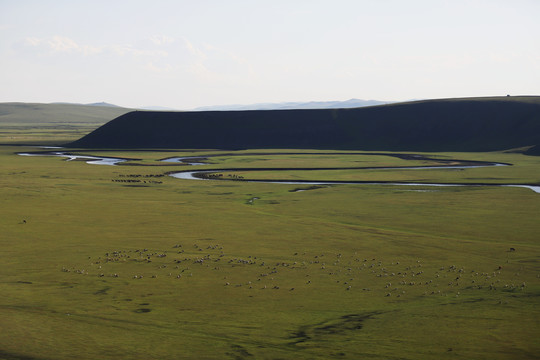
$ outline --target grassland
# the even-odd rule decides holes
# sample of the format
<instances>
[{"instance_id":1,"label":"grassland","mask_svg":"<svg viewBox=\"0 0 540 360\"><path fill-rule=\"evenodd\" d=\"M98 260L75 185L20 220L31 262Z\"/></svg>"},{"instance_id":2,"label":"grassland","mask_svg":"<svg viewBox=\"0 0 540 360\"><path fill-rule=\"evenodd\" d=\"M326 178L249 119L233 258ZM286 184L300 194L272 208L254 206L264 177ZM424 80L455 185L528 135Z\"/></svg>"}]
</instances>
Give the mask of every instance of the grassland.
<instances>
[{"instance_id":1,"label":"grassland","mask_svg":"<svg viewBox=\"0 0 540 360\"><path fill-rule=\"evenodd\" d=\"M339 153L335 155L277 155L261 156L258 161L252 156L211 157L212 168L226 167L237 168L251 167L254 171L238 171L233 173L246 179L292 180L319 181L329 180L350 181L372 181L440 183L529 184L538 184L540 177L540 163L538 157L499 152L490 153L437 153L432 157L435 161L419 160L404 160L390 155L397 153L387 153L391 156L380 155L376 153L370 153L355 155L343 155ZM450 159L455 159L473 162L477 161L510 164L509 166L464 169L447 168L434 169L427 171L423 170L395 169L376 169L380 167L433 166L446 166ZM284 171L274 171L270 169L279 167L288 168L298 168L298 170ZM304 168L312 168L315 163L321 170L300 170ZM266 171L257 171L257 167L263 167ZM369 169L353 169L365 167ZM229 173L225 172L225 179Z\"/></svg>"},{"instance_id":2,"label":"grassland","mask_svg":"<svg viewBox=\"0 0 540 360\"><path fill-rule=\"evenodd\" d=\"M13 103L0 103L0 143L25 144L34 144L47 145L53 143L63 143L76 140L116 117L133 110L119 107L72 104Z\"/></svg>"},{"instance_id":3,"label":"grassland","mask_svg":"<svg viewBox=\"0 0 540 360\"><path fill-rule=\"evenodd\" d=\"M534 359L540 352L540 243L540 195L526 189L494 187L432 188L347 185L324 186L297 193L298 185L216 181L185 181L161 175L187 166L162 164L155 160L173 156L220 153L216 151L85 151L81 153L134 158L132 165L100 166L50 157L20 157L13 153L36 149L3 145L0 149L0 177L2 266L0 272L0 358L13 359L316 359L338 358L409 359ZM361 179L406 177L418 180L540 183L540 158L508 153L429 153L433 157L508 162L512 167L472 169L457 171L330 171L263 174L276 177ZM237 153L247 156L218 156L209 158L212 168L391 166L421 165L426 163L374 155L288 155L289 149L274 152L255 150ZM260 176L259 172L244 172L245 178ZM132 178L141 182L120 182Z\"/></svg>"},{"instance_id":4,"label":"grassland","mask_svg":"<svg viewBox=\"0 0 540 360\"><path fill-rule=\"evenodd\" d=\"M133 110L125 108L113 106L102 106L75 104L57 103L50 104L36 103L13 103L0 103L0 125L20 126L67 125L71 126L82 125L88 125L99 126L116 117Z\"/></svg>"}]
</instances>

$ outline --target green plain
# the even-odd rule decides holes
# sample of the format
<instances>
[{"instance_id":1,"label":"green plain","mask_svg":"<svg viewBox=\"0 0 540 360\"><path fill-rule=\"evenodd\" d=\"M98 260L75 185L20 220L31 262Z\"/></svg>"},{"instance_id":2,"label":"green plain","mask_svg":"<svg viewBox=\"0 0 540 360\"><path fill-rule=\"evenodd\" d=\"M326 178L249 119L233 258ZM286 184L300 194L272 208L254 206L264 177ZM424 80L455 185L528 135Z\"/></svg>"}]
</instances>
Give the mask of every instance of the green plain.
<instances>
[{"instance_id":1,"label":"green plain","mask_svg":"<svg viewBox=\"0 0 540 360\"><path fill-rule=\"evenodd\" d=\"M0 243L2 247L0 274L0 358L11 359L364 359L535 359L540 353L540 195L528 189L500 187L410 187L383 185L335 185L312 188L308 186L211 180L207 181L180 180L161 174L205 166L162 165L155 160L173 156L220 154L216 151L80 151L85 154L114 155L138 160L119 166L99 166L52 157L25 157L14 154L36 148L7 145L0 147ZM434 157L506 162L514 166L460 170L339 170L280 172L241 172L245 178L392 180L430 182L540 183L540 158L514 153L425 153ZM288 155L286 150L253 150L238 153L253 155L211 157L212 168L391 166L421 165L415 162L377 155ZM141 182L120 182L132 178Z\"/></svg>"}]
</instances>

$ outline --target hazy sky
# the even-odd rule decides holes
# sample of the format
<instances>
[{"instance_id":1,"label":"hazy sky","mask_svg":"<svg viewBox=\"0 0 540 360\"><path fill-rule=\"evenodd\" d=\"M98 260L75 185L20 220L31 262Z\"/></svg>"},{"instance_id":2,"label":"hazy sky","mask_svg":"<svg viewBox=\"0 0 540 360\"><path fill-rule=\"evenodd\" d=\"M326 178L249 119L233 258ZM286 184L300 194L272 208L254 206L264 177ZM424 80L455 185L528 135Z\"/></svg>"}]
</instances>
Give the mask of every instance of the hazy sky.
<instances>
[{"instance_id":1,"label":"hazy sky","mask_svg":"<svg viewBox=\"0 0 540 360\"><path fill-rule=\"evenodd\" d=\"M352 98L386 100L521 94L540 95L540 0L326 0L230 0L150 1L124 0L37 0L0 0L0 102L70 102L87 103L104 101L127 107L157 105L187 110L202 105L247 104L259 102L345 100Z\"/></svg>"}]
</instances>

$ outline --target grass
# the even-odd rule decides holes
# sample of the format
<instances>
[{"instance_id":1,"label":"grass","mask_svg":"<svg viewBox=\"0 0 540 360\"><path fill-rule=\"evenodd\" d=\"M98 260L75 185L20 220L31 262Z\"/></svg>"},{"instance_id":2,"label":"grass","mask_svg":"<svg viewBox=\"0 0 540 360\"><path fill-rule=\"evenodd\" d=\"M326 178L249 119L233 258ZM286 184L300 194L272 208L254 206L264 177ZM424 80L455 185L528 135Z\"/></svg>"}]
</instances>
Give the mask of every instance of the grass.
<instances>
[{"instance_id":1,"label":"grass","mask_svg":"<svg viewBox=\"0 0 540 360\"><path fill-rule=\"evenodd\" d=\"M131 109L116 107L83 105L77 104L52 104L30 103L15 103L0 103L0 144L37 144L41 145L60 144L76 140L116 117L131 111Z\"/></svg>"},{"instance_id":2,"label":"grass","mask_svg":"<svg viewBox=\"0 0 540 360\"><path fill-rule=\"evenodd\" d=\"M334 155L315 155L311 154L301 155L256 155L213 157L208 159L213 168L251 168L255 171L246 171L224 172L224 176L235 174L242 176L246 179L297 180L303 180L380 181L392 181L434 183L475 183L498 184L512 183L519 184L540 184L540 162L538 157L498 152L484 153L444 153L426 154L427 157L444 160L455 159L472 161L497 162L512 164L512 166L476 168L466 170L456 169L413 170L401 169L340 169L338 168L362 167L442 166L444 162L421 160L405 160L392 156L379 155L374 152L366 152L355 155L346 155L338 152ZM267 171L273 168L298 168L298 170L282 171ZM304 168L315 168L320 166L321 170L300 170ZM265 171L256 171L257 168L265 168Z\"/></svg>"},{"instance_id":3,"label":"grass","mask_svg":"<svg viewBox=\"0 0 540 360\"><path fill-rule=\"evenodd\" d=\"M163 152L83 151L87 154L113 155L138 159L135 163L155 166L100 166L50 157L20 157L13 153L33 149L3 145L0 149L1 244L3 251L0 279L0 328L0 358L57 359L160 359L167 358L236 359L295 359L332 358L417 359L422 358L533 359L540 351L539 297L540 293L539 232L540 195L526 189L492 187L423 189L392 186L333 185L292 193L299 185L214 181L186 181L158 175L187 166L158 166L155 160L178 155L194 155L191 151ZM539 183L538 158L516 154L494 153L440 153L440 157L513 163L514 167L446 171L300 172L272 175L321 178L408 177L442 181L474 181L491 178L493 182ZM210 158L213 167L326 167L408 165L414 162L384 156L288 155L289 150L280 150L278 155L225 156ZM111 181L136 177L156 183L127 183ZM268 176L272 173L245 172L245 177ZM241 154L269 152L254 149Z\"/></svg>"},{"instance_id":4,"label":"grass","mask_svg":"<svg viewBox=\"0 0 540 360\"><path fill-rule=\"evenodd\" d=\"M15 126L19 127L40 126L48 125L49 126L67 126L92 125L99 126L114 118L133 110L119 107L98 106L75 104L69 104L55 103L51 104L35 103L22 103L12 102L10 103L0 103L0 126Z\"/></svg>"},{"instance_id":5,"label":"grass","mask_svg":"<svg viewBox=\"0 0 540 360\"><path fill-rule=\"evenodd\" d=\"M95 130L98 126L97 125L87 124L71 126L39 125L17 126L2 124L0 127L0 144L21 144L52 145L58 145L66 142L75 140L91 131Z\"/></svg>"}]
</instances>

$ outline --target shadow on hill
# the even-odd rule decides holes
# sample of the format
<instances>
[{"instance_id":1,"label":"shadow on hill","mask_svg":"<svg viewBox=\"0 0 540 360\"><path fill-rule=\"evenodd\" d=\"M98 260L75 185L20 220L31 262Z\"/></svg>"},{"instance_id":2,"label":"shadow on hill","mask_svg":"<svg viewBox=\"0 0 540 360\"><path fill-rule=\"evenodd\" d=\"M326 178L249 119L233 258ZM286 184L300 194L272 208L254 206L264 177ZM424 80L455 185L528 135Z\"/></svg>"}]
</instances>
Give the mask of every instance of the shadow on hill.
<instances>
[{"instance_id":1,"label":"shadow on hill","mask_svg":"<svg viewBox=\"0 0 540 360\"><path fill-rule=\"evenodd\" d=\"M66 146L70 147L91 148L148 148L237 149L262 148L375 150L396 151L496 151L540 144L540 97L501 97L497 98L449 99L424 101L348 109L230 111L184 112L158 112L136 111L120 116L80 139ZM537 145L526 153L539 156L540 150Z\"/></svg>"},{"instance_id":2,"label":"shadow on hill","mask_svg":"<svg viewBox=\"0 0 540 360\"><path fill-rule=\"evenodd\" d=\"M523 153L527 155L540 156L540 146L538 145L536 145L523 152Z\"/></svg>"}]
</instances>

